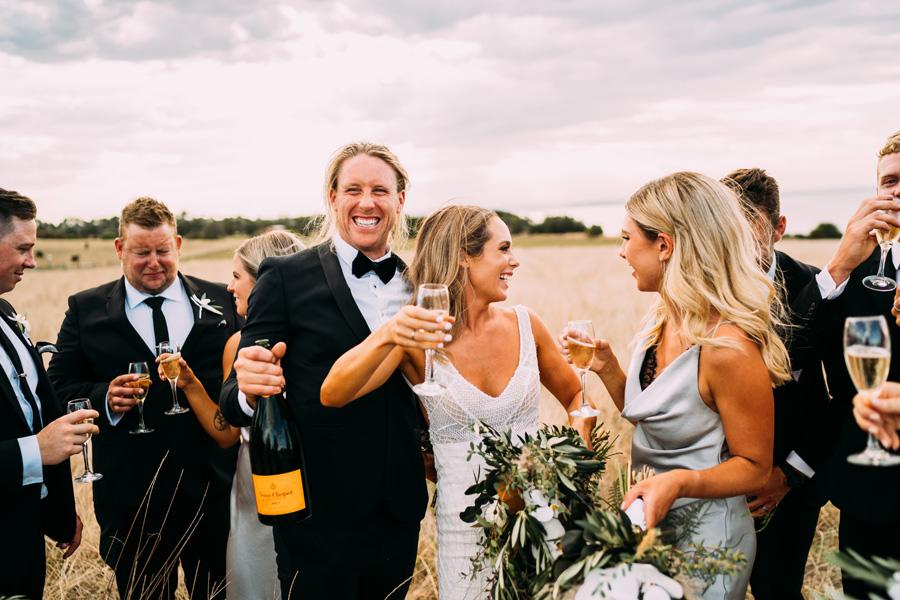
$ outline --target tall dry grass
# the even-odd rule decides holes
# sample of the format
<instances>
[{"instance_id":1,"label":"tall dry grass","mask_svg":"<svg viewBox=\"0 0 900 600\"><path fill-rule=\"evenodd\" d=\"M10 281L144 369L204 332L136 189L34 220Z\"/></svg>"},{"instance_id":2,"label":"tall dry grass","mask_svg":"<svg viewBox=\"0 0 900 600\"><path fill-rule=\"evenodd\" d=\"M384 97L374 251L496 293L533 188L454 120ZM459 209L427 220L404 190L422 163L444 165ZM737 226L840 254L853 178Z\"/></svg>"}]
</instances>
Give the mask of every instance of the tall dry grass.
<instances>
[{"instance_id":1,"label":"tall dry grass","mask_svg":"<svg viewBox=\"0 0 900 600\"><path fill-rule=\"evenodd\" d=\"M551 331L558 331L569 319L588 318L593 319L598 334L608 339L621 359L630 355L630 342L651 300L650 296L636 291L628 270L617 256L616 246L607 246L528 247L517 250L522 265L512 280L510 302L526 304L542 316ZM85 523L83 544L73 558L61 562L59 549L48 543L48 578L45 598L50 599L117 598L110 570L104 565L98 554L99 531L92 510L90 485L75 484L78 510ZM8 298L32 322L34 340L55 340L69 294L117 277L120 273L116 266L31 272ZM805 594L840 588L839 572L824 560L836 547L837 512L829 506L823 511L807 566ZM437 598L437 587L435 565L435 525L430 512L422 526L417 567L408 598L419 600ZM588 393L598 398L603 410L602 420L619 437L617 445L621 460L627 459L632 427L617 414L598 379L588 380ZM830 241L786 241L781 248L810 264L823 265L836 245ZM230 272L229 260L200 258L183 262L184 272L213 280L225 280ZM566 413L545 391L541 407L541 420L548 422L564 422ZM73 463L80 470L80 459L74 456ZM195 242L190 241L184 246L188 251Z\"/></svg>"}]
</instances>

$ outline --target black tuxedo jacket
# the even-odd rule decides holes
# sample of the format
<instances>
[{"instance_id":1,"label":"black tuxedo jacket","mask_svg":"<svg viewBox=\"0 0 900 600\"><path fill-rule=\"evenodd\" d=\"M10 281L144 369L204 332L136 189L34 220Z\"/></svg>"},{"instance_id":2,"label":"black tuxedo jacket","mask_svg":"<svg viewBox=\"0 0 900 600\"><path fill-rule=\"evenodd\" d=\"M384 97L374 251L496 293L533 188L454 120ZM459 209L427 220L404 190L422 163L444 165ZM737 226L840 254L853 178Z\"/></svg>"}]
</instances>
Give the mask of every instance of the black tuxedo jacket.
<instances>
[{"instance_id":1,"label":"black tuxedo jacket","mask_svg":"<svg viewBox=\"0 0 900 600\"><path fill-rule=\"evenodd\" d=\"M843 355L843 328L846 317L884 315L891 333L892 357L888 380L900 382L900 330L890 312L895 294L869 290L861 284L862 278L877 272L880 251L877 247L872 255L853 271L842 294L834 300L822 300L815 280L801 292L794 306L810 320L808 349L822 357L832 400L820 424L810 424L818 432L799 453L816 471L822 492L834 505L859 519L876 520L886 525L900 521L900 467L865 467L848 464L845 457L865 449L867 434L857 426L852 414L852 400L856 392L846 367ZM889 254L885 271L888 276L896 278L896 274Z\"/></svg>"},{"instance_id":2,"label":"black tuxedo jacket","mask_svg":"<svg viewBox=\"0 0 900 600\"><path fill-rule=\"evenodd\" d=\"M3 529L9 548L0 562L0 595L31 592L30 590L9 588L32 571L39 568L40 581L43 581L44 561L44 534L61 543L71 541L75 531L75 508L69 459L57 465L44 465L43 478L49 494L41 501L41 484L22 485L23 463L17 438L33 435L7 376L0 371L0 490L0 515L2 515ZM55 395L45 372L42 361L30 342L20 335L17 326L8 320L8 324L30 350L39 375L37 392L41 403L42 422L45 426L65 413ZM0 318L14 315L15 311L9 303L0 298Z\"/></svg>"},{"instance_id":3,"label":"black tuxedo jacket","mask_svg":"<svg viewBox=\"0 0 900 600\"><path fill-rule=\"evenodd\" d=\"M169 383L158 378L154 354L131 325L125 314L125 279L120 279L78 293L68 298L68 309L56 342L59 351L50 362L49 376L61 398L89 397L99 413L100 435L93 439L94 468L105 477L93 484L95 511L100 515L106 507L138 507L159 468L155 492L172 495L176 487L189 497L200 499L209 484L208 497L228 496L236 462L236 448L221 450L200 426L193 412L170 416L162 413L173 405ZM206 310L198 317L198 307L192 303L195 321L182 349L182 355L213 399L218 397L222 380L222 353L226 341L240 326L232 297L222 285L179 274L189 297L207 295L223 314L219 315ZM145 360L150 368L153 382L144 404L145 423L156 431L149 434L133 435L128 431L136 426L139 417L137 407L128 412L113 428L106 419L105 400L109 382L117 376L128 372L128 363ZM187 406L183 394L179 401Z\"/></svg>"},{"instance_id":4,"label":"black tuxedo jacket","mask_svg":"<svg viewBox=\"0 0 900 600\"><path fill-rule=\"evenodd\" d=\"M815 277L818 272L817 268L798 261L783 252L776 251L776 286L779 290L783 303L788 310L788 326L783 336L791 358L791 370L797 377L774 389L775 407L775 434L773 460L775 465L782 465L789 454L798 447L808 447L808 438L818 436L819 432L811 430L809 426L812 416L825 413L829 400L820 358L810 351L808 335L805 331L809 324L802 314L796 314L792 309L792 305L811 283L815 286Z\"/></svg>"},{"instance_id":5,"label":"black tuxedo jacket","mask_svg":"<svg viewBox=\"0 0 900 600\"><path fill-rule=\"evenodd\" d=\"M366 338L371 333L351 294L330 243L325 243L291 256L266 259L260 267L258 279L251 296L247 323L242 332L241 348L263 338L287 343L287 352L282 361L286 380L286 395L292 416L302 434L312 515L306 523L351 523L386 513L399 521L418 522L423 517L427 500L422 459L417 432L419 413L413 394L398 371L382 387L342 408L327 408L320 403L320 386L336 359ZM233 374L222 390L220 402L224 416L235 425L248 425L250 421L237 404L237 383Z\"/></svg>"}]
</instances>

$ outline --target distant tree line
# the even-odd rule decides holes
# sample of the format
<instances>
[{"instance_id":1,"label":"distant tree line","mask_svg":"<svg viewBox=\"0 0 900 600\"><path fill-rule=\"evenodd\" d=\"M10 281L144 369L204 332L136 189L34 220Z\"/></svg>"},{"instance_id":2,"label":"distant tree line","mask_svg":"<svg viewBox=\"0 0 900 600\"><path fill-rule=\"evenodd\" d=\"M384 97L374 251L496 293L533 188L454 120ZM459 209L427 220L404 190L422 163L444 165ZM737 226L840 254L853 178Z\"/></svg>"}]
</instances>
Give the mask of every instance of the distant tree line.
<instances>
[{"instance_id":1,"label":"distant tree line","mask_svg":"<svg viewBox=\"0 0 900 600\"><path fill-rule=\"evenodd\" d=\"M199 217L190 217L183 213L177 217L179 234L189 238L210 239L232 236L253 236L277 225L304 234L314 231L321 217L317 216L288 217L275 219L250 219L242 217L229 217L218 219ZM118 216L87 221L80 219L68 218L58 223L39 222L38 235L42 238L93 238L112 239L118 235ZM497 211L514 235L529 234L586 232L591 237L601 236L604 230L598 225L587 227L583 222L567 216L550 216L538 224L527 218L503 211ZM408 223L411 235L415 236L424 218L419 216L408 216Z\"/></svg>"},{"instance_id":2,"label":"distant tree line","mask_svg":"<svg viewBox=\"0 0 900 600\"><path fill-rule=\"evenodd\" d=\"M275 219L250 219L242 217L229 217L218 219L199 217L189 217L184 213L178 216L179 234L189 238L210 239L232 236L252 236L277 226L283 227L304 234L314 231L321 217L317 216L288 217ZM600 225L587 226L581 221L568 216L549 216L539 223L509 212L498 210L497 213L507 225L513 235L542 234L586 233L590 238L604 235ZM118 216L88 221L68 218L58 223L39 222L37 235L41 238L93 238L112 239L118 235ZM820 223L806 235L796 235L792 237L814 239L835 239L841 237L842 231L832 223ZM409 216L408 220L411 237L415 235L425 217Z\"/></svg>"}]
</instances>

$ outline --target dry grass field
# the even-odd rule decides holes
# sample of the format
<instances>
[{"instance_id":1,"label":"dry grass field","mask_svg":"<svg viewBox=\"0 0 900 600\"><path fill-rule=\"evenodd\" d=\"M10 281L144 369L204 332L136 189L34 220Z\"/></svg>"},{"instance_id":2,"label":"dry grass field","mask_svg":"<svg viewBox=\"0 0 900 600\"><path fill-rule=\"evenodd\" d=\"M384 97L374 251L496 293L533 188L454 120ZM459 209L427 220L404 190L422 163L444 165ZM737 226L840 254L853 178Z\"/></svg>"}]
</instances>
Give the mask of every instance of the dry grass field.
<instances>
[{"instance_id":1,"label":"dry grass field","mask_svg":"<svg viewBox=\"0 0 900 600\"><path fill-rule=\"evenodd\" d=\"M620 359L630 354L629 344L651 300L650 296L636 291L628 271L617 255L616 246L611 244L540 246L525 243L518 253L522 266L512 279L510 303L524 303L538 312L553 332L559 330L568 319L593 319L598 334L610 340ZM33 327L32 339L53 341L63 318L68 295L117 277L120 272L114 258L111 241L91 241L89 245L90 259L81 259L79 268L40 270L27 273L25 279L8 298L16 308L27 316ZM48 543L48 575L46 599L117 598L111 575L98 556L98 527L93 515L90 486L76 484L76 496L85 528L82 546L74 557L64 562L59 559L60 551ZM829 506L823 513L807 568L806 589L809 594L840 588L839 573L824 560L836 547L837 512ZM214 280L225 281L229 275L228 249L235 245L232 240L213 242L186 241L182 268L187 273ZM429 515L424 523L420 540L420 558L409 598L421 600L437 597L437 586L434 566L435 538L433 518ZM603 422L619 436L618 445L621 460L627 459L631 426L618 416L598 379L588 381L589 392L604 408ZM799 259L821 266L835 247L834 241L791 241L783 242L781 247ZM56 256L85 250L84 241L64 242L48 241L40 245ZM560 423L566 416L556 402L545 394L541 409L542 420ZM80 469L80 459L75 457L72 464ZM102 266L88 267L87 262Z\"/></svg>"}]
</instances>

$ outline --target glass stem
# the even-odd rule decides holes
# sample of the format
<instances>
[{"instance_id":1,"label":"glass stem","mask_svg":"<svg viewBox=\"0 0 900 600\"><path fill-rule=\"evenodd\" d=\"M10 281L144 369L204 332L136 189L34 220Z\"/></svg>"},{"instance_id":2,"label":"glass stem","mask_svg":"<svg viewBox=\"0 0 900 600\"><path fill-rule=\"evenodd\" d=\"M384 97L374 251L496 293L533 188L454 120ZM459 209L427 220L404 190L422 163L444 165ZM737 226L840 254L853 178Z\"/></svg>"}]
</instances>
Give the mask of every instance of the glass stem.
<instances>
[{"instance_id":1,"label":"glass stem","mask_svg":"<svg viewBox=\"0 0 900 600\"><path fill-rule=\"evenodd\" d=\"M84 461L85 471L88 474L92 474L92 471L89 459L88 450L88 444L86 441L82 446L83 457Z\"/></svg>"},{"instance_id":2,"label":"glass stem","mask_svg":"<svg viewBox=\"0 0 900 600\"><path fill-rule=\"evenodd\" d=\"M879 266L877 274L878 277L884 277L885 264L887 255L890 249L890 245L886 244L881 244L881 254Z\"/></svg>"},{"instance_id":3,"label":"glass stem","mask_svg":"<svg viewBox=\"0 0 900 600\"><path fill-rule=\"evenodd\" d=\"M433 383L434 379L433 366L433 350L429 349L426 349L426 363L425 367L426 373L426 381L429 383Z\"/></svg>"},{"instance_id":4,"label":"glass stem","mask_svg":"<svg viewBox=\"0 0 900 600\"><path fill-rule=\"evenodd\" d=\"M177 397L177 385L176 381L170 380L169 381L172 392L173 398L173 406L178 407L179 405Z\"/></svg>"},{"instance_id":5,"label":"glass stem","mask_svg":"<svg viewBox=\"0 0 900 600\"><path fill-rule=\"evenodd\" d=\"M869 433L867 437L867 442L866 453L880 453L882 449L881 445L877 439L873 434Z\"/></svg>"},{"instance_id":6,"label":"glass stem","mask_svg":"<svg viewBox=\"0 0 900 600\"><path fill-rule=\"evenodd\" d=\"M586 389L585 385L586 369L579 369L582 392L582 404L581 402L582 407L587 407L588 403L586 397Z\"/></svg>"}]
</instances>

